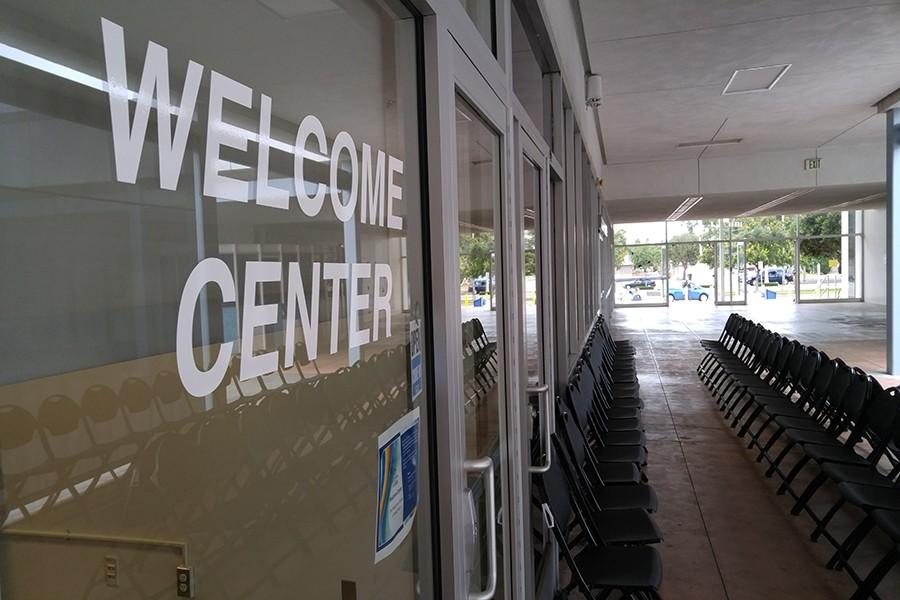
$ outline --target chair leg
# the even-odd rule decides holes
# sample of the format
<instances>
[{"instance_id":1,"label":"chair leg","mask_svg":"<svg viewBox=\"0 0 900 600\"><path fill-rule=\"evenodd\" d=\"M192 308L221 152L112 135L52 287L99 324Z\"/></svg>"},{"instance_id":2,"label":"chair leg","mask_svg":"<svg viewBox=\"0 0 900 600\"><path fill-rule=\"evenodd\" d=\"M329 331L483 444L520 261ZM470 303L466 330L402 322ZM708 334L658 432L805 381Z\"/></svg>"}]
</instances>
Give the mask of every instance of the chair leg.
<instances>
[{"instance_id":1,"label":"chair leg","mask_svg":"<svg viewBox=\"0 0 900 600\"><path fill-rule=\"evenodd\" d=\"M872 570L851 598L851 600L868 600L884 577L900 559L900 549L895 545Z\"/></svg>"},{"instance_id":2,"label":"chair leg","mask_svg":"<svg viewBox=\"0 0 900 600\"><path fill-rule=\"evenodd\" d=\"M737 434L739 438L743 438L746 434L751 426L756 420L763 410L763 406L757 406L751 414L744 422ZM735 420L734 426L740 421L740 415Z\"/></svg>"},{"instance_id":3,"label":"chair leg","mask_svg":"<svg viewBox=\"0 0 900 600\"><path fill-rule=\"evenodd\" d=\"M859 545L866 536L874 527L875 523L871 516L867 515L865 519L850 533L844 541L837 549L834 554L826 564L826 569L831 569L838 570L842 569L844 563L848 561Z\"/></svg>"},{"instance_id":4,"label":"chair leg","mask_svg":"<svg viewBox=\"0 0 900 600\"><path fill-rule=\"evenodd\" d=\"M791 441L782 450L771 463L765 474L766 477L771 477L779 467L781 463L795 445L795 443Z\"/></svg>"},{"instance_id":5,"label":"chair leg","mask_svg":"<svg viewBox=\"0 0 900 600\"><path fill-rule=\"evenodd\" d=\"M793 481L810 459L807 455L804 455L792 469L784 480L782 484L778 489L777 494L782 496L790 487L790 483Z\"/></svg>"},{"instance_id":6,"label":"chair leg","mask_svg":"<svg viewBox=\"0 0 900 600\"><path fill-rule=\"evenodd\" d=\"M810 483L795 503L790 513L795 516L800 514L815 493L828 478L824 471L821 471Z\"/></svg>"},{"instance_id":7,"label":"chair leg","mask_svg":"<svg viewBox=\"0 0 900 600\"><path fill-rule=\"evenodd\" d=\"M773 420L775 417L769 416L758 429L754 432L750 433L751 440L748 444L747 449L751 449L755 446L762 448L759 438ZM759 459L756 461L759 462Z\"/></svg>"},{"instance_id":8,"label":"chair leg","mask_svg":"<svg viewBox=\"0 0 900 600\"><path fill-rule=\"evenodd\" d=\"M755 434L751 434L753 438L748 448L752 448L754 442L761 448L756 458L756 462L762 462L763 458L768 456L768 452L781 437L785 430L780 427L771 436L764 446L759 446L759 438L763 431L773 419L771 416Z\"/></svg>"},{"instance_id":9,"label":"chair leg","mask_svg":"<svg viewBox=\"0 0 900 600\"><path fill-rule=\"evenodd\" d=\"M826 529L831 520L837 513L841 507L845 504L846 500L841 497L833 506L820 521L810 537L811 541L816 542L821 535Z\"/></svg>"}]
</instances>

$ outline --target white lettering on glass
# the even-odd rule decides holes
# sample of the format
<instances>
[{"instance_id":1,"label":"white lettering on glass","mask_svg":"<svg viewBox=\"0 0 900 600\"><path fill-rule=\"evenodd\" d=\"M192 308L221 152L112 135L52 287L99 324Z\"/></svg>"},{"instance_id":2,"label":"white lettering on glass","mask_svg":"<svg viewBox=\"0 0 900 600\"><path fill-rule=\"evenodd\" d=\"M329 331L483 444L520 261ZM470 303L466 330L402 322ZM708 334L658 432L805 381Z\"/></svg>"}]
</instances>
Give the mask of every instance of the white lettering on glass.
<instances>
[{"instance_id":1,"label":"white lettering on glass","mask_svg":"<svg viewBox=\"0 0 900 600\"><path fill-rule=\"evenodd\" d=\"M272 100L268 95L261 94L260 110L256 192L256 204L287 210L289 205L289 194L288 190L269 185L269 155L271 144L270 132L271 124L271 106Z\"/></svg>"},{"instance_id":2,"label":"white lettering on glass","mask_svg":"<svg viewBox=\"0 0 900 600\"><path fill-rule=\"evenodd\" d=\"M347 263L325 263L323 271L323 279L332 281L331 333L330 344L330 354L336 353L338 349L339 317L340 291L340 281L349 279L349 266Z\"/></svg>"},{"instance_id":3,"label":"white lettering on glass","mask_svg":"<svg viewBox=\"0 0 900 600\"><path fill-rule=\"evenodd\" d=\"M384 206L385 156L384 151L378 150L374 171L372 167L372 148L367 144L363 142L362 147L360 197L360 223L366 223L368 210L368 223L373 225L377 222L378 226L384 226Z\"/></svg>"},{"instance_id":4,"label":"white lettering on glass","mask_svg":"<svg viewBox=\"0 0 900 600\"><path fill-rule=\"evenodd\" d=\"M314 196L308 196L305 189L304 168L305 144L310 135L314 136L318 145L319 152L323 154L327 151L326 140L324 128L318 118L313 115L307 115L301 122L297 132L295 146L295 167L294 172L295 186L298 202L302 211L308 216L316 216L320 210L324 201L326 189L324 184L320 183L316 184L316 192Z\"/></svg>"},{"instance_id":5,"label":"white lettering on glass","mask_svg":"<svg viewBox=\"0 0 900 600\"><path fill-rule=\"evenodd\" d=\"M173 140L171 128L171 117L175 109L171 106L167 49L151 41L148 43L141 81L137 97L133 123L129 125L129 93L123 27L105 19L101 19L103 41L117 180L126 183L135 183L147 131L150 110L155 96L156 103L160 183L161 189L176 190L178 182L189 130L199 89L203 66L193 61L189 61Z\"/></svg>"},{"instance_id":6,"label":"white lettering on glass","mask_svg":"<svg viewBox=\"0 0 900 600\"><path fill-rule=\"evenodd\" d=\"M274 304L256 304L258 285L270 282L279 282L281 278L281 263L270 261L248 261L246 264L242 319L240 377L242 381L273 372L277 369L278 361L277 351L254 355L255 335L256 328L277 323L278 306Z\"/></svg>"},{"instance_id":7,"label":"white lettering on glass","mask_svg":"<svg viewBox=\"0 0 900 600\"><path fill-rule=\"evenodd\" d=\"M224 146L246 152L247 148L247 138L239 134L238 128L230 127L223 121L222 115L224 100L229 100L247 108L252 108L252 89L245 85L215 71L211 72L204 177L204 195L219 198L244 202L249 201L249 186L247 182L219 174L220 154L220 147Z\"/></svg>"},{"instance_id":8,"label":"white lettering on glass","mask_svg":"<svg viewBox=\"0 0 900 600\"><path fill-rule=\"evenodd\" d=\"M370 298L368 294L359 294L360 279L371 277L372 265L367 263L353 263L351 270L349 297L350 302L348 324L348 346L353 348L365 345L370 342L370 333L368 328L359 329L359 311L368 309Z\"/></svg>"},{"instance_id":9,"label":"white lettering on glass","mask_svg":"<svg viewBox=\"0 0 900 600\"><path fill-rule=\"evenodd\" d=\"M394 215L394 200L398 201L402 200L402 189L399 185L395 184L394 174L402 175L403 171L403 162L395 157L390 156L388 162L387 189L387 227L393 229L402 230L403 226L402 218Z\"/></svg>"},{"instance_id":10,"label":"white lettering on glass","mask_svg":"<svg viewBox=\"0 0 900 600\"><path fill-rule=\"evenodd\" d=\"M221 345L217 359L208 372L198 369L195 361L193 349L193 324L195 308L203 288L209 283L216 283L221 291L223 303L234 302L236 294L232 277L227 264L217 258L207 258L196 265L189 276L182 292L178 313L176 333L176 360L178 372L186 391L193 396L202 397L210 394L217 389L227 372L232 353L233 342L228 342Z\"/></svg>"},{"instance_id":11,"label":"white lettering on glass","mask_svg":"<svg viewBox=\"0 0 900 600\"><path fill-rule=\"evenodd\" d=\"M273 98L260 93L258 132L226 119L226 101L253 110L253 89L219 72L209 70L209 102L207 114L203 184L204 196L247 203L254 196L258 205L289 211L293 194L304 216L319 217L328 193L336 220L349 224L359 204L359 224L403 230L402 212L404 163L401 159L362 142L359 148L350 133L340 129L330 141L322 121L308 113L298 124L293 146L272 137ZM117 181L134 184L138 177L151 111L156 110L160 189L177 190L187 144L195 120L196 104L205 69L201 64L189 60L178 107L172 105L167 47L148 41L138 92L129 90L123 27L101 18L103 46ZM308 288L305 284L299 262L287 262L287 294L284 323L284 368L291 368L296 352L297 314L308 359L318 357L321 282L331 281L329 354L338 353L342 297L346 308L347 351L392 335L392 268L388 263L312 263ZM236 302L236 280L225 261L209 257L198 262L185 283L178 311L176 338L177 369L188 394L201 397L213 393L227 376L235 343L222 343L215 361L205 372L196 365L193 341L194 315L198 303L206 300L202 290L210 283L220 287L222 304ZM257 302L259 286L281 282L283 265L278 261L248 261L242 291L240 380L266 375L279 369L277 350L254 355L257 328L278 324L279 306ZM273 149L293 155L293 190L270 179L270 156ZM252 182L226 175L230 169L253 169L253 159L234 156L248 153L249 142L257 142L255 194Z\"/></svg>"},{"instance_id":12,"label":"white lettering on glass","mask_svg":"<svg viewBox=\"0 0 900 600\"><path fill-rule=\"evenodd\" d=\"M314 262L312 266L312 272L309 308L307 312L307 303L300 271L299 264L295 262L290 262L288 268L288 281L287 314L285 330L285 354L284 365L287 369L293 364L295 353L295 337L296 333L295 322L295 308L299 308L300 318L308 360L315 360L317 356L319 313L320 281L321 263Z\"/></svg>"}]
</instances>

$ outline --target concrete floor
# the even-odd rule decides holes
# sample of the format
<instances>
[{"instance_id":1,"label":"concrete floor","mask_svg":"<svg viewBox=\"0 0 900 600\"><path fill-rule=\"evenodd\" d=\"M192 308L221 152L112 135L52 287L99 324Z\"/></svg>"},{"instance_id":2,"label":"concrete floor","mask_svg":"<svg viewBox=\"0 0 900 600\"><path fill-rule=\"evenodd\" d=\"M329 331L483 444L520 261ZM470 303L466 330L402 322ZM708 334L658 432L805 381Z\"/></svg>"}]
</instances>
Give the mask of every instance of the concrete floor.
<instances>
[{"instance_id":1,"label":"concrete floor","mask_svg":"<svg viewBox=\"0 0 900 600\"><path fill-rule=\"evenodd\" d=\"M790 517L791 498L774 494L778 479L765 479L762 466L728 426L694 370L704 354L697 340L718 337L729 314L735 310L785 335L789 335L874 374L885 369L885 308L866 304L782 305L775 307L716 307L697 303L668 308L632 308L616 310L612 320L619 337L632 339L638 349L638 365L650 455L649 476L661 499L657 520L666 538L659 548L666 564L662 596L668 600L849 599L856 587L846 574L823 568L832 551L827 542L810 542L812 523L808 516ZM887 542L875 536L860 549L854 563L864 575L885 550ZM878 591L882 599L900 599L900 566L885 581ZM844 510L835 521L835 532L848 532L862 517L851 510ZM833 489L822 489L813 508L822 515L836 496ZM806 470L801 486L816 474L812 468ZM877 375L885 387L896 380Z\"/></svg>"}]
</instances>

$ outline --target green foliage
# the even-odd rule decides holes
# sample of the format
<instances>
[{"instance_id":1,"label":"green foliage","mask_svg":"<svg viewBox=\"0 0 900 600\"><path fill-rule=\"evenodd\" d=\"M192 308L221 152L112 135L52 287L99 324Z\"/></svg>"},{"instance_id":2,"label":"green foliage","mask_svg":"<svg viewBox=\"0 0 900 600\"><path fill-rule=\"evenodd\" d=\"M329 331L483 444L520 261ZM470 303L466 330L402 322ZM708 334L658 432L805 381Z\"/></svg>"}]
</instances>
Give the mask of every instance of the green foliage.
<instances>
[{"instance_id":1,"label":"green foliage","mask_svg":"<svg viewBox=\"0 0 900 600\"><path fill-rule=\"evenodd\" d=\"M701 244L698 243L698 236L691 231L671 236L671 243L668 247L668 256L670 266L679 267L682 269L682 279L687 279L687 270L689 266L694 265L700 260L701 252Z\"/></svg>"},{"instance_id":2,"label":"green foliage","mask_svg":"<svg viewBox=\"0 0 900 600\"><path fill-rule=\"evenodd\" d=\"M832 212L828 213L811 213L800 216L800 233L805 236L834 235L841 233L841 212Z\"/></svg>"},{"instance_id":3,"label":"green foliage","mask_svg":"<svg viewBox=\"0 0 900 600\"><path fill-rule=\"evenodd\" d=\"M662 270L662 254L659 246L651 245L653 246L632 246L628 248L634 270L646 272Z\"/></svg>"},{"instance_id":4,"label":"green foliage","mask_svg":"<svg viewBox=\"0 0 900 600\"><path fill-rule=\"evenodd\" d=\"M792 238L796 232L796 226L794 217L774 216L763 216L742 218L736 222L738 228L733 232L732 239L783 239Z\"/></svg>"},{"instance_id":5,"label":"green foliage","mask_svg":"<svg viewBox=\"0 0 900 600\"><path fill-rule=\"evenodd\" d=\"M627 247L626 249L627 240L625 230L620 229L615 231L614 236L614 267L619 268L623 266L625 258L627 254Z\"/></svg>"},{"instance_id":6,"label":"green foliage","mask_svg":"<svg viewBox=\"0 0 900 600\"><path fill-rule=\"evenodd\" d=\"M461 234L459 242L460 264L460 275L463 280L473 279L491 272L491 259L495 246L493 233L487 232Z\"/></svg>"},{"instance_id":7,"label":"green foliage","mask_svg":"<svg viewBox=\"0 0 900 600\"><path fill-rule=\"evenodd\" d=\"M746 260L748 264L757 265L761 262L764 267L775 266L788 266L793 264L794 254L793 243L789 241L748 241L745 246Z\"/></svg>"},{"instance_id":8,"label":"green foliage","mask_svg":"<svg viewBox=\"0 0 900 600\"><path fill-rule=\"evenodd\" d=\"M817 267L821 269L821 273L829 273L836 262L835 257L841 257L841 238L817 238L815 239L807 239L801 241L800 252L800 260L802 268L809 273L817 273Z\"/></svg>"},{"instance_id":9,"label":"green foliage","mask_svg":"<svg viewBox=\"0 0 900 600\"><path fill-rule=\"evenodd\" d=\"M536 272L535 264L536 256L536 248L534 232L532 231L525 231L523 242L524 266L524 272L525 276L534 276Z\"/></svg>"}]
</instances>

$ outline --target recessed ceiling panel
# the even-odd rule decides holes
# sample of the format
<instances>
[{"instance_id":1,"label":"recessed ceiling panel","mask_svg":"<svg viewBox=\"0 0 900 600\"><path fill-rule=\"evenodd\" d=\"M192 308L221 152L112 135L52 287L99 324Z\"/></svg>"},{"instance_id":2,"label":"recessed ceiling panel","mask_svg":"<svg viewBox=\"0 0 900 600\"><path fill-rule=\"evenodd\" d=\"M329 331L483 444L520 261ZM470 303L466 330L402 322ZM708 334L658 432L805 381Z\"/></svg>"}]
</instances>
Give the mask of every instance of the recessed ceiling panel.
<instances>
[{"instance_id":1,"label":"recessed ceiling panel","mask_svg":"<svg viewBox=\"0 0 900 600\"><path fill-rule=\"evenodd\" d=\"M782 64L748 68L736 70L733 74L723 90L722 95L762 92L771 90L790 68L791 64Z\"/></svg>"}]
</instances>

